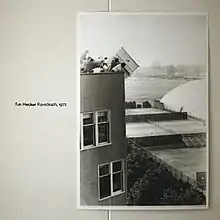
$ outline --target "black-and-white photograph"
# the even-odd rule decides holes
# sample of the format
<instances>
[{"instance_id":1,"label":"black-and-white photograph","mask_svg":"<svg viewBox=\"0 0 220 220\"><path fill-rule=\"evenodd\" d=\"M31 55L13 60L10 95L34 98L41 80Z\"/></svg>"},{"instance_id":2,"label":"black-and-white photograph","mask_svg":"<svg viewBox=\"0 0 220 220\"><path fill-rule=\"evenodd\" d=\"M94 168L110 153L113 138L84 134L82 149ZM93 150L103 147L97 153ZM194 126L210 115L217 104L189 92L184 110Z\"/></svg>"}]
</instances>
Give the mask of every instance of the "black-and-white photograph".
<instances>
[{"instance_id":1,"label":"black-and-white photograph","mask_svg":"<svg viewBox=\"0 0 220 220\"><path fill-rule=\"evenodd\" d=\"M78 17L78 72L80 76L80 127L79 160L79 208L131 209L138 208L146 209L168 207L172 210L176 208L208 208L208 156L209 152L208 137L208 33L207 14L179 13L101 13L81 13Z\"/></svg>"}]
</instances>

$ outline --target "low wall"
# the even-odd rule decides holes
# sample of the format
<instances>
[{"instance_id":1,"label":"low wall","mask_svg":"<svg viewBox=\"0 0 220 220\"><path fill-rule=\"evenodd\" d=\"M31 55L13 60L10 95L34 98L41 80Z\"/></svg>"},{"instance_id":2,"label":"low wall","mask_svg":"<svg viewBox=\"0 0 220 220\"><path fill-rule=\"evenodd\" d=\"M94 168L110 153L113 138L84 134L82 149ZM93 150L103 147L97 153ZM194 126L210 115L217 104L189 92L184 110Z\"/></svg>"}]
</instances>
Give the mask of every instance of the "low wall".
<instances>
[{"instance_id":1,"label":"low wall","mask_svg":"<svg viewBox=\"0 0 220 220\"><path fill-rule=\"evenodd\" d=\"M169 112L165 113L150 114L134 115L126 115L126 122L140 122L157 121L166 121L179 120L183 120L187 119L187 112Z\"/></svg>"},{"instance_id":2,"label":"low wall","mask_svg":"<svg viewBox=\"0 0 220 220\"><path fill-rule=\"evenodd\" d=\"M171 135L166 135L154 136L150 136L134 138L128 138L143 147L163 146L166 146L183 144L182 140L182 136L178 134L173 134Z\"/></svg>"},{"instance_id":3,"label":"low wall","mask_svg":"<svg viewBox=\"0 0 220 220\"><path fill-rule=\"evenodd\" d=\"M192 134L173 134L167 135L153 136L149 136L133 138L129 138L129 140L131 140L140 145L143 147L150 149L157 149L155 148L165 149L190 147L191 148L196 147L194 148L202 147L206 147L206 134L204 133L194 133Z\"/></svg>"}]
</instances>

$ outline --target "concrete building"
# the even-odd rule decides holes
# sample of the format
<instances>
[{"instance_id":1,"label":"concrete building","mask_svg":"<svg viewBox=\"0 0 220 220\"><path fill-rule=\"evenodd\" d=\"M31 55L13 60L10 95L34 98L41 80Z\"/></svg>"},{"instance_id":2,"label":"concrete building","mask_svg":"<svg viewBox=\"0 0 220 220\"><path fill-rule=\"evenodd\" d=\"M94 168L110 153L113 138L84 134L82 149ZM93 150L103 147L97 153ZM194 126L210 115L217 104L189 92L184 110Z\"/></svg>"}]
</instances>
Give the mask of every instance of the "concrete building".
<instances>
[{"instance_id":1,"label":"concrete building","mask_svg":"<svg viewBox=\"0 0 220 220\"><path fill-rule=\"evenodd\" d=\"M80 206L115 205L125 205L126 201L126 145L125 122L125 114L124 105L125 101L124 84L124 73L97 73L95 74L81 74L80 78L81 84L81 131L80 154Z\"/></svg>"}]
</instances>

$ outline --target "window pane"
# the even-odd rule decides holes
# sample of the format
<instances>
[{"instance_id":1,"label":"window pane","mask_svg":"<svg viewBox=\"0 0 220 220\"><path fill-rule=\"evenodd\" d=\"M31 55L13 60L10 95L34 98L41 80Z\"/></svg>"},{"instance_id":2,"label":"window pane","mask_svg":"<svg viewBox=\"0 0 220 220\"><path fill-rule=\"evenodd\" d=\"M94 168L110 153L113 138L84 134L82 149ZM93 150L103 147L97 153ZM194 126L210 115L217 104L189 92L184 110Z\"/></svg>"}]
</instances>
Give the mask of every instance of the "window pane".
<instances>
[{"instance_id":1,"label":"window pane","mask_svg":"<svg viewBox=\"0 0 220 220\"><path fill-rule=\"evenodd\" d=\"M110 196L111 192L110 183L110 175L104 177L100 177L100 199Z\"/></svg>"},{"instance_id":2,"label":"window pane","mask_svg":"<svg viewBox=\"0 0 220 220\"><path fill-rule=\"evenodd\" d=\"M122 172L118 172L120 173L113 174L113 192L119 191L123 189L122 185L123 187L123 177Z\"/></svg>"},{"instance_id":3,"label":"window pane","mask_svg":"<svg viewBox=\"0 0 220 220\"><path fill-rule=\"evenodd\" d=\"M122 162L120 161L116 162L114 162L113 165L113 172L121 171L122 170L121 165Z\"/></svg>"},{"instance_id":4,"label":"window pane","mask_svg":"<svg viewBox=\"0 0 220 220\"><path fill-rule=\"evenodd\" d=\"M107 122L108 120L108 112L106 111L104 112L98 112L98 122Z\"/></svg>"},{"instance_id":5,"label":"window pane","mask_svg":"<svg viewBox=\"0 0 220 220\"><path fill-rule=\"evenodd\" d=\"M93 113L86 113L88 114L83 114L83 125L89 124L93 124Z\"/></svg>"},{"instance_id":6,"label":"window pane","mask_svg":"<svg viewBox=\"0 0 220 220\"><path fill-rule=\"evenodd\" d=\"M107 123L102 124L98 125L98 137L99 143L105 142L109 142L109 124Z\"/></svg>"},{"instance_id":7,"label":"window pane","mask_svg":"<svg viewBox=\"0 0 220 220\"><path fill-rule=\"evenodd\" d=\"M84 146L93 145L95 145L94 129L94 125L90 125L92 126L85 126L84 125L83 130Z\"/></svg>"},{"instance_id":8,"label":"window pane","mask_svg":"<svg viewBox=\"0 0 220 220\"><path fill-rule=\"evenodd\" d=\"M102 176L108 174L109 174L109 165L107 164L105 165L103 165L99 167L99 175Z\"/></svg>"}]
</instances>

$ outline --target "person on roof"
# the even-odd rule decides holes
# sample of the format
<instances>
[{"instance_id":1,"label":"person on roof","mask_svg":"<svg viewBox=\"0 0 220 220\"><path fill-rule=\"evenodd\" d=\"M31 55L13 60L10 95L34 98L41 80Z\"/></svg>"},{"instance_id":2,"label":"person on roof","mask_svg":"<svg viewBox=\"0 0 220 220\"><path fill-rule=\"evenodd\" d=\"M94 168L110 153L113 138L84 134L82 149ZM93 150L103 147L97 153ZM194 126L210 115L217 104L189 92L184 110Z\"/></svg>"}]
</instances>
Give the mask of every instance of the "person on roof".
<instances>
[{"instance_id":1,"label":"person on roof","mask_svg":"<svg viewBox=\"0 0 220 220\"><path fill-rule=\"evenodd\" d=\"M116 57L114 57L113 60L112 60L110 65L108 69L109 71L113 70L113 68L117 66L119 63L120 65L119 59Z\"/></svg>"},{"instance_id":2,"label":"person on roof","mask_svg":"<svg viewBox=\"0 0 220 220\"><path fill-rule=\"evenodd\" d=\"M125 63L121 63L119 64L112 69L112 72L120 72L124 73L124 77L125 79L129 77L130 75L130 74L125 68L126 64Z\"/></svg>"},{"instance_id":3,"label":"person on roof","mask_svg":"<svg viewBox=\"0 0 220 220\"><path fill-rule=\"evenodd\" d=\"M89 52L87 49L80 58L80 64L82 64L87 60L87 56Z\"/></svg>"},{"instance_id":4,"label":"person on roof","mask_svg":"<svg viewBox=\"0 0 220 220\"><path fill-rule=\"evenodd\" d=\"M85 59L81 65L80 69L81 71L81 72L85 73L87 68L87 65L91 60L93 58L89 57Z\"/></svg>"},{"instance_id":5,"label":"person on roof","mask_svg":"<svg viewBox=\"0 0 220 220\"><path fill-rule=\"evenodd\" d=\"M101 68L105 70L109 69L108 68L108 58L106 57L105 56L100 65L100 69Z\"/></svg>"},{"instance_id":6,"label":"person on roof","mask_svg":"<svg viewBox=\"0 0 220 220\"><path fill-rule=\"evenodd\" d=\"M95 68L94 59L90 57L88 57L88 59L84 62L82 67L81 68L81 72L84 73L90 73L94 72L92 70Z\"/></svg>"},{"instance_id":7,"label":"person on roof","mask_svg":"<svg viewBox=\"0 0 220 220\"><path fill-rule=\"evenodd\" d=\"M125 63L120 63L118 64L113 68L112 69L113 72L124 72L125 74Z\"/></svg>"}]
</instances>

